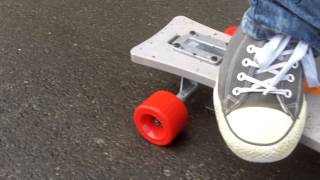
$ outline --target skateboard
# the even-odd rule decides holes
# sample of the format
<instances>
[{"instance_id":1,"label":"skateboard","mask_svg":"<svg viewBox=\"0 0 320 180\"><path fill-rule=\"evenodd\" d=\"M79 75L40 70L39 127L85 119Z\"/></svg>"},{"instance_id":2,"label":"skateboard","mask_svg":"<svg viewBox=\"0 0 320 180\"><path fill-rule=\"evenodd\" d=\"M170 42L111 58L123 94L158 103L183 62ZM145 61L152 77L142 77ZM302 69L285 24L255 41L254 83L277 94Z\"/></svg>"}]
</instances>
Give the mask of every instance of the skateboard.
<instances>
[{"instance_id":1,"label":"skateboard","mask_svg":"<svg viewBox=\"0 0 320 180\"><path fill-rule=\"evenodd\" d=\"M140 105L136 109L134 115L134 120L136 128L145 139L154 144L161 146L169 145L187 124L188 116L188 111L184 103L197 89L201 84L213 89L218 76L220 63L223 61L223 56L231 36L236 30L237 26L233 26L222 32L215 30L183 16L177 16L167 25L161 30L150 38L131 49L131 60L135 63L154 68L163 71L174 74L181 77L179 92L176 94L163 90L155 92ZM306 95L308 107L308 116L301 143L319 152L320 152L320 114L316 112L320 105L320 89L312 89L305 86Z\"/></svg>"}]
</instances>

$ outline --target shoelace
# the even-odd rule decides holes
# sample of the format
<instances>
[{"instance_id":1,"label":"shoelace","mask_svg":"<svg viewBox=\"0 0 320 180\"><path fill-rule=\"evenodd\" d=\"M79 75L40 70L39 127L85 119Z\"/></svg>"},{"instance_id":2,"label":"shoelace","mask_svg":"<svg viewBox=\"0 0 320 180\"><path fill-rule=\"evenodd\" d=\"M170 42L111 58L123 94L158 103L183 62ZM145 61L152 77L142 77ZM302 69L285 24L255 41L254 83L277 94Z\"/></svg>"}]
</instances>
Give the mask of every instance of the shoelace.
<instances>
[{"instance_id":1,"label":"shoelace","mask_svg":"<svg viewBox=\"0 0 320 180\"><path fill-rule=\"evenodd\" d=\"M318 78L317 71L313 54L312 50L309 45L302 41L299 41L296 46L292 49L286 49L292 37L281 35L276 35L269 40L262 48L257 47L253 45L249 45L247 48L247 53L256 53L253 60L246 58L242 60L242 65L246 67L251 66L257 68L256 74L266 73L270 73L274 75L273 77L265 80L261 80L251 77L243 72L240 72L237 76L238 81L247 81L253 84L251 87L236 87L231 91L235 95L239 95L243 93L255 92L259 92L265 95L269 93L271 94L282 95L289 99L292 95L292 91L289 89L279 89L275 86L281 81L295 82L295 78L293 74L287 74L291 68L298 68L300 60L304 70L305 77L310 87L315 87L320 85ZM280 60L276 64L274 63L276 60ZM290 56L286 62L285 59Z\"/></svg>"}]
</instances>

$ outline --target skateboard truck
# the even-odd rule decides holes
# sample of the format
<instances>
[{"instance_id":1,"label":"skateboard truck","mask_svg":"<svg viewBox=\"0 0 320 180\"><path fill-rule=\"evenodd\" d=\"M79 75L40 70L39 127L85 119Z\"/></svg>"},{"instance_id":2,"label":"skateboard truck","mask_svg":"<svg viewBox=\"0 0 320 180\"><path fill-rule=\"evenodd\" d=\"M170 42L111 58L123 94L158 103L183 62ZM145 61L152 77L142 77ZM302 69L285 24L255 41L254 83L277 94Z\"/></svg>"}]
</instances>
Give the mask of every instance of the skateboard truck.
<instances>
[{"instance_id":1,"label":"skateboard truck","mask_svg":"<svg viewBox=\"0 0 320 180\"><path fill-rule=\"evenodd\" d=\"M219 66L231 36L227 34L235 31L235 27L228 29L226 34L210 28L183 16L179 16L174 18L171 22L160 31L144 42L131 49L131 60L136 63L174 74L181 77L180 90L177 95L166 91L158 91L145 100L136 110L134 116L135 124L141 135L152 143L159 145L167 145L171 143L176 136L187 124L188 113L184 102L197 88L201 84L213 88L218 76ZM320 106L320 96L314 96L310 94L306 94L308 106L308 116L305 128L301 142L307 146L319 152L320 152L320 115L317 110Z\"/></svg>"},{"instance_id":2,"label":"skateboard truck","mask_svg":"<svg viewBox=\"0 0 320 180\"><path fill-rule=\"evenodd\" d=\"M179 92L176 96L183 101L186 101L196 90L199 86L199 84L195 81L190 80L182 77L181 80L180 84L180 88Z\"/></svg>"}]
</instances>

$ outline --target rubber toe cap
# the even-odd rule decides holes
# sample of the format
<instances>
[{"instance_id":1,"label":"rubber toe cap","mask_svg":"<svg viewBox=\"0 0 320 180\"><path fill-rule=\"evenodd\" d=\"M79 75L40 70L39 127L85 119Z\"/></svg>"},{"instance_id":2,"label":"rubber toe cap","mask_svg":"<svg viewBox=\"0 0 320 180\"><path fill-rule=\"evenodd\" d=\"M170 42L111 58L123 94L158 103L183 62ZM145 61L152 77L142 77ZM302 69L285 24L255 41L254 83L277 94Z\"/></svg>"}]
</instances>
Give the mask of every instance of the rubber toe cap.
<instances>
[{"instance_id":1,"label":"rubber toe cap","mask_svg":"<svg viewBox=\"0 0 320 180\"><path fill-rule=\"evenodd\" d=\"M278 110L269 108L259 107L249 107L245 108L241 108L234 111L229 114L226 118L228 122L229 126L234 134L243 141L254 144L264 145L268 145L274 143L275 143L283 138L291 127L293 123L293 121L290 116Z\"/></svg>"}]
</instances>

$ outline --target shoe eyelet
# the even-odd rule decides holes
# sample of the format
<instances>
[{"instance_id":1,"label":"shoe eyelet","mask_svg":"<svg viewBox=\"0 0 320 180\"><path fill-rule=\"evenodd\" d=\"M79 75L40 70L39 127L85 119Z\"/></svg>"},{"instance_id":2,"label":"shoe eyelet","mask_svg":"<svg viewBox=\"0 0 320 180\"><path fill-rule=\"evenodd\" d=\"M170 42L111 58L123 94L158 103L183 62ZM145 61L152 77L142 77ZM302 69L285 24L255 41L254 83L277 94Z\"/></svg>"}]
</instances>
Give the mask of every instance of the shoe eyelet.
<instances>
[{"instance_id":1,"label":"shoe eyelet","mask_svg":"<svg viewBox=\"0 0 320 180\"><path fill-rule=\"evenodd\" d=\"M244 58L242 61L242 65L245 67L248 67L249 65L249 59L248 58Z\"/></svg>"},{"instance_id":2,"label":"shoe eyelet","mask_svg":"<svg viewBox=\"0 0 320 180\"><path fill-rule=\"evenodd\" d=\"M286 90L285 93L285 97L287 98L291 98L292 97L292 93L291 90Z\"/></svg>"},{"instance_id":3,"label":"shoe eyelet","mask_svg":"<svg viewBox=\"0 0 320 180\"><path fill-rule=\"evenodd\" d=\"M288 74L287 77L287 81L292 83L293 82L295 81L295 76L291 74Z\"/></svg>"},{"instance_id":4,"label":"shoe eyelet","mask_svg":"<svg viewBox=\"0 0 320 180\"><path fill-rule=\"evenodd\" d=\"M247 52L251 54L255 52L256 47L253 45L248 45L246 51L247 49Z\"/></svg>"},{"instance_id":5,"label":"shoe eyelet","mask_svg":"<svg viewBox=\"0 0 320 180\"><path fill-rule=\"evenodd\" d=\"M298 63L294 63L292 67L295 69L296 69L300 66L299 65Z\"/></svg>"},{"instance_id":6,"label":"shoe eyelet","mask_svg":"<svg viewBox=\"0 0 320 180\"><path fill-rule=\"evenodd\" d=\"M245 80L245 76L246 74L242 72L237 75L237 79L240 81L244 81Z\"/></svg>"},{"instance_id":7,"label":"shoe eyelet","mask_svg":"<svg viewBox=\"0 0 320 180\"><path fill-rule=\"evenodd\" d=\"M233 89L232 92L233 95L238 96L240 95L240 89L241 88L237 87Z\"/></svg>"}]
</instances>

